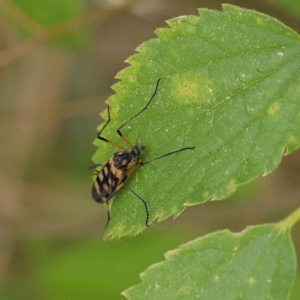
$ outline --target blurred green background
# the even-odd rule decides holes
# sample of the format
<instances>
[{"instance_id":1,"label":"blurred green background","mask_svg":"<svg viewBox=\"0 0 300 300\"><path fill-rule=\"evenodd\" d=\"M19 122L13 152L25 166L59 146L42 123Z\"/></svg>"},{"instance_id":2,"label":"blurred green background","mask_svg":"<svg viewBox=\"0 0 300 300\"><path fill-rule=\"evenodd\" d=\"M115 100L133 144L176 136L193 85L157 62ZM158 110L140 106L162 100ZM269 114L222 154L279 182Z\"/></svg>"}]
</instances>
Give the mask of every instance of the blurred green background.
<instances>
[{"instance_id":1,"label":"blurred green background","mask_svg":"<svg viewBox=\"0 0 300 300\"><path fill-rule=\"evenodd\" d=\"M163 260L163 253L201 235L225 228L235 231L243 230L246 226L280 220L300 205L300 151L284 158L282 163L274 173L242 187L229 199L188 208L176 221L169 220L153 225L140 236L107 242L102 240L106 218L105 208L93 202L90 193L92 183L91 174L87 169L96 148L91 144L96 135L96 128L101 122L99 112L105 108L105 99L113 93L110 87L115 81L113 76L126 65L124 61L140 43L155 36L153 32L158 27L166 26L164 20L184 14L196 14L199 6L221 10L221 1L169 0L165 1L87 0L0 0L0 134L1 138L0 157L1 161L0 180L0 299L122 299L120 292L139 281L138 274L151 264ZM300 1L238 1L226 1L236 5L257 10L273 16L300 33ZM299 260L300 254L300 228L299 223L292 232ZM300 274L292 293L292 299L300 299Z\"/></svg>"}]
</instances>

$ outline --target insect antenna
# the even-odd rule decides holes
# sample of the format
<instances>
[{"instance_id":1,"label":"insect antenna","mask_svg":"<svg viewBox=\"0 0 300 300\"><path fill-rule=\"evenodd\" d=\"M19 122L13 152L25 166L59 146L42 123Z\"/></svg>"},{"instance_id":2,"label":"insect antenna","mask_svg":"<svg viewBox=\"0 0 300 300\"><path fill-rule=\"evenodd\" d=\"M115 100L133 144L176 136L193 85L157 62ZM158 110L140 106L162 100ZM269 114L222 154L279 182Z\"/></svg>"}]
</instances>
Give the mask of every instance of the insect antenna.
<instances>
[{"instance_id":1,"label":"insect antenna","mask_svg":"<svg viewBox=\"0 0 300 300\"><path fill-rule=\"evenodd\" d=\"M170 152L155 158L144 162L141 162L140 165L143 166L149 163L162 158L167 156L172 155L179 152L186 150L191 150L196 148L194 147L187 147L174 151Z\"/></svg>"},{"instance_id":2,"label":"insect antenna","mask_svg":"<svg viewBox=\"0 0 300 300\"><path fill-rule=\"evenodd\" d=\"M143 112L145 110L146 110L156 94L158 89L159 83L161 79L158 79L156 83L156 86L154 91L151 97L146 105L135 115L128 120L117 129L118 134L122 137L122 133L120 132L120 128L121 129L130 122Z\"/></svg>"}]
</instances>

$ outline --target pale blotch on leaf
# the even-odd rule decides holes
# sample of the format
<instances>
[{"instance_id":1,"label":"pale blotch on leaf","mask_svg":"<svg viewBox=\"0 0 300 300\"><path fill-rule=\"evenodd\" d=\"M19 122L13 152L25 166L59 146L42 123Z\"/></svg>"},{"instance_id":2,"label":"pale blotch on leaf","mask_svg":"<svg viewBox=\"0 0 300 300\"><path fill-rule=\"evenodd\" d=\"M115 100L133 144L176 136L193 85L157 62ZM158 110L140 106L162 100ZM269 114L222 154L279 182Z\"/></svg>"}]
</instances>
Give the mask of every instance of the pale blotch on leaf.
<instances>
[{"instance_id":1,"label":"pale blotch on leaf","mask_svg":"<svg viewBox=\"0 0 300 300\"><path fill-rule=\"evenodd\" d=\"M178 89L177 89L179 97L177 99L181 102L185 101L188 97L189 100L196 99L199 94L199 84L195 82L189 82L185 81L180 87L178 85Z\"/></svg>"},{"instance_id":2,"label":"pale blotch on leaf","mask_svg":"<svg viewBox=\"0 0 300 300\"><path fill-rule=\"evenodd\" d=\"M299 144L299 140L294 136L290 136L287 143L287 150L286 152L287 154L296 149Z\"/></svg>"},{"instance_id":3,"label":"pale blotch on leaf","mask_svg":"<svg viewBox=\"0 0 300 300\"><path fill-rule=\"evenodd\" d=\"M136 82L136 76L129 76L128 79L129 82Z\"/></svg>"},{"instance_id":4,"label":"pale blotch on leaf","mask_svg":"<svg viewBox=\"0 0 300 300\"><path fill-rule=\"evenodd\" d=\"M232 193L236 190L237 186L236 182L233 178L232 181L231 179L227 187L227 188L230 193Z\"/></svg>"},{"instance_id":5,"label":"pale blotch on leaf","mask_svg":"<svg viewBox=\"0 0 300 300\"><path fill-rule=\"evenodd\" d=\"M264 20L260 17L257 17L256 19L256 23L259 27L259 25L263 25L264 24Z\"/></svg>"},{"instance_id":6,"label":"pale blotch on leaf","mask_svg":"<svg viewBox=\"0 0 300 300\"><path fill-rule=\"evenodd\" d=\"M250 285L253 285L255 283L255 279L252 277L250 277L248 282L249 282Z\"/></svg>"},{"instance_id":7,"label":"pale blotch on leaf","mask_svg":"<svg viewBox=\"0 0 300 300\"><path fill-rule=\"evenodd\" d=\"M294 145L292 144L298 144L298 139L294 136L290 136L288 140L288 144L290 145L290 144Z\"/></svg>"},{"instance_id":8,"label":"pale blotch on leaf","mask_svg":"<svg viewBox=\"0 0 300 300\"><path fill-rule=\"evenodd\" d=\"M196 78L194 74L185 73L179 77L175 78L172 80L170 89L172 93L173 98L180 104L186 104L190 102L193 103L197 102L197 105L201 104L202 107L211 107L214 103L215 99L212 94L213 90L213 85L212 81L208 80L206 74L196 76Z\"/></svg>"},{"instance_id":9,"label":"pale blotch on leaf","mask_svg":"<svg viewBox=\"0 0 300 300\"><path fill-rule=\"evenodd\" d=\"M277 114L279 110L279 106L280 107L278 102L275 102L273 103L268 107L267 112L268 114L273 116Z\"/></svg>"},{"instance_id":10,"label":"pale blotch on leaf","mask_svg":"<svg viewBox=\"0 0 300 300\"><path fill-rule=\"evenodd\" d=\"M181 28L183 33L187 36L194 35L196 34L196 27L192 25L185 23L184 23ZM183 21L182 20L187 18L187 16L181 16L176 18L166 23L171 23L169 24L172 28L171 24L174 22L178 22L176 23L179 24Z\"/></svg>"},{"instance_id":11,"label":"pale blotch on leaf","mask_svg":"<svg viewBox=\"0 0 300 300\"><path fill-rule=\"evenodd\" d=\"M208 191L204 191L202 195L203 199L205 199L205 200L209 198L210 195Z\"/></svg>"},{"instance_id":12,"label":"pale blotch on leaf","mask_svg":"<svg viewBox=\"0 0 300 300\"><path fill-rule=\"evenodd\" d=\"M173 206L172 211L172 213L174 217L174 219L182 212L182 208L180 208L177 206Z\"/></svg>"}]
</instances>

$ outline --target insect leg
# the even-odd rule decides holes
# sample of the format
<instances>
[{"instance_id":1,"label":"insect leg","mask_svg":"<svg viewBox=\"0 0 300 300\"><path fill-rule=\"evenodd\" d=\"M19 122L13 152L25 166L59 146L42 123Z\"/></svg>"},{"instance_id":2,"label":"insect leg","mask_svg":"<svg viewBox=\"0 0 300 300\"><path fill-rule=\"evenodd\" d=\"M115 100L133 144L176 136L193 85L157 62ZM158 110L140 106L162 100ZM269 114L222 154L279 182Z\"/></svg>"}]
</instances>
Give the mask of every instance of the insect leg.
<instances>
[{"instance_id":1,"label":"insect leg","mask_svg":"<svg viewBox=\"0 0 300 300\"><path fill-rule=\"evenodd\" d=\"M108 140L102 136L101 135L101 134L105 128L109 123L111 119L110 116L110 107L108 104L107 108L108 114L108 119L104 126L103 127L97 135L97 137L98 139L108 143L122 150L125 150L126 152L127 149L120 145L109 140Z\"/></svg>"},{"instance_id":2,"label":"insect leg","mask_svg":"<svg viewBox=\"0 0 300 300\"><path fill-rule=\"evenodd\" d=\"M149 217L149 212L147 204L145 200L144 200L135 192L124 182L123 184L141 201L142 201L143 205L144 204L146 212L146 220L145 224L148 228L149 227L148 223Z\"/></svg>"},{"instance_id":3,"label":"insect leg","mask_svg":"<svg viewBox=\"0 0 300 300\"><path fill-rule=\"evenodd\" d=\"M138 113L128 120L117 129L117 132L120 137L132 148L133 147L131 143L124 137L120 130L126 125L134 119L139 115L145 110L146 110L156 94L159 85L160 79L158 79L156 83L156 86L154 91L149 101L148 102Z\"/></svg>"},{"instance_id":4,"label":"insect leg","mask_svg":"<svg viewBox=\"0 0 300 300\"><path fill-rule=\"evenodd\" d=\"M149 218L149 212L147 204L145 200L144 200L135 192L124 182L123 182L121 186L123 186L123 185L127 188L140 200L141 200L145 207L146 213L146 219L145 224L148 228L149 226L148 222ZM105 201L105 205L107 212L107 218L106 227L107 229L110 219L110 213L109 206L108 202L112 197L106 202Z\"/></svg>"},{"instance_id":5,"label":"insect leg","mask_svg":"<svg viewBox=\"0 0 300 300\"><path fill-rule=\"evenodd\" d=\"M142 201L145 207L146 211L146 221L145 223L148 228L149 212L148 207L146 201L144 200L135 192L126 184L126 182L138 165L133 165L129 170L124 178L123 178L118 187L110 196L105 203L107 206L108 216L108 220L106 226L107 228L110 218L109 210L108 203L108 202L123 185L127 187L138 199Z\"/></svg>"},{"instance_id":6,"label":"insect leg","mask_svg":"<svg viewBox=\"0 0 300 300\"><path fill-rule=\"evenodd\" d=\"M105 228L107 228L108 225L110 220L110 212L108 202L105 202L105 207L107 211L107 220Z\"/></svg>"},{"instance_id":7,"label":"insect leg","mask_svg":"<svg viewBox=\"0 0 300 300\"><path fill-rule=\"evenodd\" d=\"M141 167L142 166L154 161L170 155L172 155L179 152L186 150L191 150L195 148L196 147L187 147L174 151L170 152L155 158L144 162L140 162Z\"/></svg>"},{"instance_id":8,"label":"insect leg","mask_svg":"<svg viewBox=\"0 0 300 300\"><path fill-rule=\"evenodd\" d=\"M89 170L91 170L95 169L100 166L102 165L102 166L106 164L107 162L106 160L105 162L94 164L88 167Z\"/></svg>"}]
</instances>

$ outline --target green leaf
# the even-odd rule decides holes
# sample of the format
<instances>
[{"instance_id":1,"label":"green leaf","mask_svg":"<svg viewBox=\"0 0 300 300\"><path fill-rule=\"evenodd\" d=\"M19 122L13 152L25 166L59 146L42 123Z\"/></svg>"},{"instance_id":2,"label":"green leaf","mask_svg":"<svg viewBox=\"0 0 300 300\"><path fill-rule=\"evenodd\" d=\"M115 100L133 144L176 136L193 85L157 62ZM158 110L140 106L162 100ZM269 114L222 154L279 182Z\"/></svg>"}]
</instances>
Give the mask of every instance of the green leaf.
<instances>
[{"instance_id":1,"label":"green leaf","mask_svg":"<svg viewBox=\"0 0 300 300\"><path fill-rule=\"evenodd\" d=\"M280 300L288 298L294 279L296 271L296 258L289 230L282 231L277 225L262 225L249 228L239 234L234 234L228 231L222 231L205 236L182 246L178 249L166 253L166 261L153 265L140 275L144 282L127 290L123 293L129 300L140 299L154 299L159 300L171 299L175 300L184 299L219 299L226 300L233 299L254 300L267 299Z\"/></svg>"},{"instance_id":2,"label":"green leaf","mask_svg":"<svg viewBox=\"0 0 300 300\"><path fill-rule=\"evenodd\" d=\"M185 151L156 161L138 169L128 181L128 185L147 202L150 213L150 222L156 219L161 220L171 216L178 216L187 206L226 198L236 190L237 186L253 180L262 174L266 175L274 170L280 162L283 154L288 154L298 148L300 141L300 98L296 96L300 90L300 38L296 33L271 17L252 11L224 4L222 12L200 9L200 17L184 16L167 21L171 28L155 30L159 38L147 41L138 47L139 53L126 60L132 65L116 75L121 81L112 87L117 92L108 101L111 107L111 122L103 133L104 137L122 144L115 131L119 126L142 109L153 94L157 79L161 78L157 93L147 110L123 128L122 132L133 144L138 137L138 143L146 146L146 150L142 153L142 159L147 160L183 147L196 146L195 150ZM146 213L142 202L123 186L111 201L111 221L105 236L111 238L141 232L145 227ZM96 144L99 148L93 158L95 162L104 162L116 151L114 147L97 139ZM107 111L101 115L107 120Z\"/></svg>"}]
</instances>

